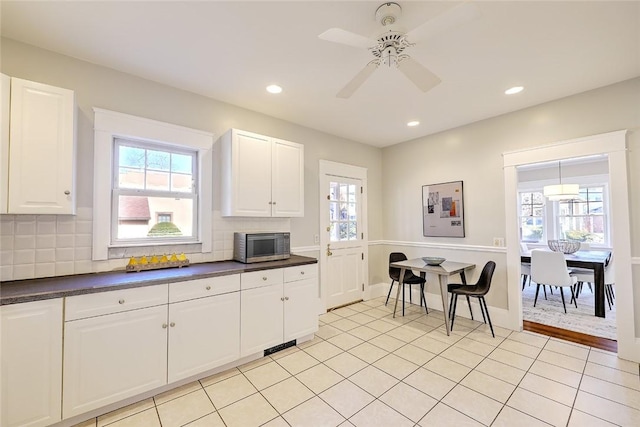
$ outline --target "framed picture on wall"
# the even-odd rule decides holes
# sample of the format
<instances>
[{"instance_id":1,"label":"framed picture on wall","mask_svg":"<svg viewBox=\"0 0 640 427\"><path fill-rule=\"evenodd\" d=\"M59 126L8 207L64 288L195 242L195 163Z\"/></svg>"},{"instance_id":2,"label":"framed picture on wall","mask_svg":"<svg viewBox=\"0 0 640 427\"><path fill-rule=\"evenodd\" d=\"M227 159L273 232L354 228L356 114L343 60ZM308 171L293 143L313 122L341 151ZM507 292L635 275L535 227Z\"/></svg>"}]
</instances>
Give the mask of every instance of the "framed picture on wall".
<instances>
[{"instance_id":1,"label":"framed picture on wall","mask_svg":"<svg viewBox=\"0 0 640 427\"><path fill-rule=\"evenodd\" d=\"M464 225L463 182L464 181L453 181L453 182L425 185L422 187L423 227L423 235L426 237L465 237Z\"/></svg>"}]
</instances>

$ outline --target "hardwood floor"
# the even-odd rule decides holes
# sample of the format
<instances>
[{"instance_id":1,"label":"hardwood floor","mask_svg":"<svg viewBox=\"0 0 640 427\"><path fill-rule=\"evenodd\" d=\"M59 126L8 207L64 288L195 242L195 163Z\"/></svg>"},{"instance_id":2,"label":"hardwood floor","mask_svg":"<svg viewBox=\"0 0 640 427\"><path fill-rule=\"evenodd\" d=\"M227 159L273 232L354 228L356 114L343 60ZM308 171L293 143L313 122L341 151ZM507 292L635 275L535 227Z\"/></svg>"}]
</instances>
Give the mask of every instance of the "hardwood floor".
<instances>
[{"instance_id":1,"label":"hardwood floor","mask_svg":"<svg viewBox=\"0 0 640 427\"><path fill-rule=\"evenodd\" d=\"M555 327L524 320L523 325L524 330L562 339L600 349L617 353L617 341L585 334Z\"/></svg>"}]
</instances>

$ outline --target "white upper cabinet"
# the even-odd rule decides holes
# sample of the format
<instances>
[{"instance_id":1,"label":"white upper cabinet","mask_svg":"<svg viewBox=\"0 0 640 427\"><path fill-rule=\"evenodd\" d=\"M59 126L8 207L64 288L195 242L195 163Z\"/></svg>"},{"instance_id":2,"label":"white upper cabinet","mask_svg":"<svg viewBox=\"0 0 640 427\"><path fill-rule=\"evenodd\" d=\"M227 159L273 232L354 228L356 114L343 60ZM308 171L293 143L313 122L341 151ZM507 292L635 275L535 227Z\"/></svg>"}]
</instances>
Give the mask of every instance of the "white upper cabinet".
<instances>
[{"instance_id":1,"label":"white upper cabinet","mask_svg":"<svg viewBox=\"0 0 640 427\"><path fill-rule=\"evenodd\" d=\"M231 129L221 139L221 159L222 191L221 210L223 216L274 217L304 217L304 145L235 129Z\"/></svg>"},{"instance_id":2,"label":"white upper cabinet","mask_svg":"<svg viewBox=\"0 0 640 427\"><path fill-rule=\"evenodd\" d=\"M10 101L9 114L4 113L6 108L5 92L6 76L3 76L2 93L2 171L6 170L1 177L3 186L0 213L23 214L75 214L75 102L74 91L11 77ZM5 139L7 118L9 122L9 138Z\"/></svg>"}]
</instances>

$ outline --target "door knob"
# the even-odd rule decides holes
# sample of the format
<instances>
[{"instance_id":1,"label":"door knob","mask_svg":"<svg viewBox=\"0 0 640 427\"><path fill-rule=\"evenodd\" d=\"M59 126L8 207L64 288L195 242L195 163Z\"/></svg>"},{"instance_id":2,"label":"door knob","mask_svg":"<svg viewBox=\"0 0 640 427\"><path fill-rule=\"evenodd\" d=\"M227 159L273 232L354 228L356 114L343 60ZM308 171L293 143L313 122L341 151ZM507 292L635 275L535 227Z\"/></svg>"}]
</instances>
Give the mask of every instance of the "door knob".
<instances>
[{"instance_id":1,"label":"door knob","mask_svg":"<svg viewBox=\"0 0 640 427\"><path fill-rule=\"evenodd\" d=\"M332 256L332 253L330 249L330 244L327 244L327 256Z\"/></svg>"}]
</instances>

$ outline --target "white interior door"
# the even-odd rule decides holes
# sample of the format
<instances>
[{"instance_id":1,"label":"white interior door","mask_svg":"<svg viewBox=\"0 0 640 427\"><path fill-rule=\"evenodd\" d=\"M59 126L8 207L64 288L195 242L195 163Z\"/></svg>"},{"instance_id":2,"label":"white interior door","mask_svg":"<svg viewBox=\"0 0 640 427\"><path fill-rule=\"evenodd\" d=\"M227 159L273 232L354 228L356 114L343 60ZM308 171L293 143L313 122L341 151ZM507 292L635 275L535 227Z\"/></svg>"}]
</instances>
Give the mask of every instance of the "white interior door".
<instances>
[{"instance_id":1,"label":"white interior door","mask_svg":"<svg viewBox=\"0 0 640 427\"><path fill-rule=\"evenodd\" d=\"M321 201L320 205L321 239L320 257L321 265L321 293L325 308L332 308L364 299L367 267L366 206L366 169L329 162L322 162L321 173Z\"/></svg>"}]
</instances>

